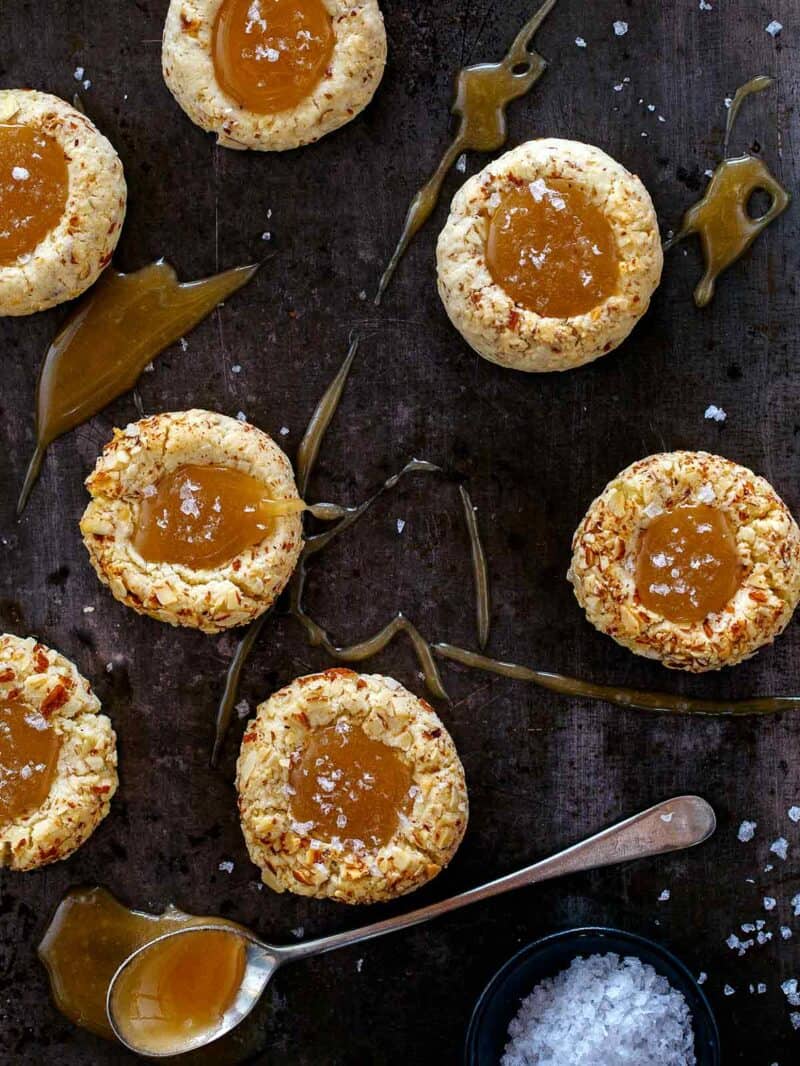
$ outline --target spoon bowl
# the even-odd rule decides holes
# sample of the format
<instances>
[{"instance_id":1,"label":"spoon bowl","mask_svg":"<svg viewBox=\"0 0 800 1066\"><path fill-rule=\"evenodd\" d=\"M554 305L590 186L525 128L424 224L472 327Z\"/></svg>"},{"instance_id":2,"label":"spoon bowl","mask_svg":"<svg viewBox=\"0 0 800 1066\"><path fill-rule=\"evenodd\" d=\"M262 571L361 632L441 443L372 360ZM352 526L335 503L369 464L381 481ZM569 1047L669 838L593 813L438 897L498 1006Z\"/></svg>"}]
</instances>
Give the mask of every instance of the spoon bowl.
<instances>
[{"instance_id":1,"label":"spoon bowl","mask_svg":"<svg viewBox=\"0 0 800 1066\"><path fill-rule=\"evenodd\" d=\"M705 841L716 829L714 810L701 797L688 795L667 800L610 827L544 860L488 883L414 911L326 937L282 946L265 943L246 930L211 922L187 926L161 936L139 948L123 961L109 984L106 1001L108 1019L115 1035L126 1047L144 1057L161 1058L191 1051L214 1041L232 1030L252 1011L276 970L286 963L314 956L415 925L462 907L526 885L572 873L689 848ZM188 1036L177 1030L174 1043L155 1046L137 1042L125 1024L125 995L127 984L147 955L177 938L202 933L222 933L240 938L246 943L243 976L233 999L223 1009L219 1022Z\"/></svg>"}]
</instances>

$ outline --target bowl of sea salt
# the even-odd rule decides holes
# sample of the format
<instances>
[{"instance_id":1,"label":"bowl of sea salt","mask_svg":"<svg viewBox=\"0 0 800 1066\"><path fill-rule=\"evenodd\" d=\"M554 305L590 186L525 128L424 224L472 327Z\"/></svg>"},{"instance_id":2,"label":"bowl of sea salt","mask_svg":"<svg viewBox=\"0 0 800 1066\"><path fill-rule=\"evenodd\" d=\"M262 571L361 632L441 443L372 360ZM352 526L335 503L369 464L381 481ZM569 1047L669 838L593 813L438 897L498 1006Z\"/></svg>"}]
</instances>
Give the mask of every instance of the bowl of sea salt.
<instances>
[{"instance_id":1,"label":"bowl of sea salt","mask_svg":"<svg viewBox=\"0 0 800 1066\"><path fill-rule=\"evenodd\" d=\"M517 953L496 973L478 1000L468 1030L465 1051L465 1066L721 1066L719 1032L707 998L687 968L665 948L642 937L618 930L593 927L563 931L533 942Z\"/></svg>"}]
</instances>

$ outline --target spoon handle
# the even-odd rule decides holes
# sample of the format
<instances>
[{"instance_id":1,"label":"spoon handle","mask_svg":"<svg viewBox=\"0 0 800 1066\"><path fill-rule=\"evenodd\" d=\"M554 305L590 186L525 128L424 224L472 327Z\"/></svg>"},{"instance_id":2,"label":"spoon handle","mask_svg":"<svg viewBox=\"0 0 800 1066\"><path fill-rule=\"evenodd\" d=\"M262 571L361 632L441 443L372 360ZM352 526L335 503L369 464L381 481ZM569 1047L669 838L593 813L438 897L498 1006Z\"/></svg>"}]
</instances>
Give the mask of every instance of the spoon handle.
<instances>
[{"instance_id":1,"label":"spoon handle","mask_svg":"<svg viewBox=\"0 0 800 1066\"><path fill-rule=\"evenodd\" d=\"M353 930L277 949L282 963L320 954L418 924L476 902L501 894L512 889L571 873L688 848L703 842L713 833L716 823L714 811L706 801L696 796L682 796L656 805L552 856L523 869L434 904Z\"/></svg>"}]
</instances>

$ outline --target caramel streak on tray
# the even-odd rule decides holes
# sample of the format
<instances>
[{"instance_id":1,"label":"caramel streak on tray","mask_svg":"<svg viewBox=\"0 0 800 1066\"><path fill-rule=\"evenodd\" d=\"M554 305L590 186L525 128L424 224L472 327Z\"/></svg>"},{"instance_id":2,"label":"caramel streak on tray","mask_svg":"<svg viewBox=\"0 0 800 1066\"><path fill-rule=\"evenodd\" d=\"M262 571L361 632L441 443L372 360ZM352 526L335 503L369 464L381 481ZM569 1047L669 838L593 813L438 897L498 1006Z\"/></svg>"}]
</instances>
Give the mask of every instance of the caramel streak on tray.
<instances>
[{"instance_id":1,"label":"caramel streak on tray","mask_svg":"<svg viewBox=\"0 0 800 1066\"><path fill-rule=\"evenodd\" d=\"M17 506L17 515L21 514L40 470L47 447L53 440L84 422L132 387L151 360L203 320L214 308L251 279L259 265L243 266L193 282L179 283L174 269L162 259L128 275L110 268L71 313L49 347L39 376L36 399L37 441Z\"/></svg>"},{"instance_id":2,"label":"caramel streak on tray","mask_svg":"<svg viewBox=\"0 0 800 1066\"><path fill-rule=\"evenodd\" d=\"M697 307L705 307L713 298L716 280L720 274L741 257L762 231L789 206L790 196L773 175L764 161L750 154L732 158L727 155L731 132L742 103L749 95L763 91L773 83L771 77L757 76L738 88L730 106L727 120L722 160L714 171L703 198L685 212L680 230L664 244L665 251L694 232L699 235L705 264L705 273L693 292ZM754 217L749 213L748 206L752 193L763 190L770 198L770 206L762 216Z\"/></svg>"},{"instance_id":3,"label":"caramel streak on tray","mask_svg":"<svg viewBox=\"0 0 800 1066\"><path fill-rule=\"evenodd\" d=\"M479 648L483 651L487 644L489 635L491 606L488 569L486 558L481 539L477 519L470 495L464 486L460 484L459 491L470 542L476 601L476 623Z\"/></svg>"},{"instance_id":4,"label":"caramel streak on tray","mask_svg":"<svg viewBox=\"0 0 800 1066\"><path fill-rule=\"evenodd\" d=\"M455 98L451 111L460 117L458 131L429 180L416 194L409 207L398 243L380 281L374 303L379 304L403 255L414 237L430 216L437 203L446 174L461 153L468 150L493 151L503 146L507 138L506 107L513 100L527 93L545 71L547 63L534 49L532 43L533 36L554 6L557 0L546 0L519 32L506 56L500 62L476 64L462 69L457 76Z\"/></svg>"},{"instance_id":5,"label":"caramel streak on tray","mask_svg":"<svg viewBox=\"0 0 800 1066\"><path fill-rule=\"evenodd\" d=\"M513 663L498 660L446 643L437 643L432 646L433 654L465 666L517 680L530 682L563 696L593 699L632 709L660 711L679 714L692 713L711 715L736 715L767 714L800 708L800 696L757 697L743 700L720 701L708 699L684 697L662 692L654 692L594 683L550 672L537 670Z\"/></svg>"}]
</instances>

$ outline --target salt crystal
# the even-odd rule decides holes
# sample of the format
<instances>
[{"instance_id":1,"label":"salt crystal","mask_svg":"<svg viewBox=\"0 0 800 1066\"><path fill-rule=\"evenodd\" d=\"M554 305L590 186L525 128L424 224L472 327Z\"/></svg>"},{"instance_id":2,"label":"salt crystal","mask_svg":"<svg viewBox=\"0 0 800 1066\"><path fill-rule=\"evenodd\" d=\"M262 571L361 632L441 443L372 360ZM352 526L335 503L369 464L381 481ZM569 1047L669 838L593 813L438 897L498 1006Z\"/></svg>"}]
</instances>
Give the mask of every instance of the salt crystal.
<instances>
[{"instance_id":1,"label":"salt crystal","mask_svg":"<svg viewBox=\"0 0 800 1066\"><path fill-rule=\"evenodd\" d=\"M707 0L699 0L699 9L702 11L711 11L712 7L711 3L707 2Z\"/></svg>"},{"instance_id":2,"label":"salt crystal","mask_svg":"<svg viewBox=\"0 0 800 1066\"><path fill-rule=\"evenodd\" d=\"M746 820L741 823L737 834L740 842L750 842L754 837L757 824L756 822Z\"/></svg>"},{"instance_id":3,"label":"salt crystal","mask_svg":"<svg viewBox=\"0 0 800 1066\"><path fill-rule=\"evenodd\" d=\"M231 372L235 374L240 374L242 369L241 365L237 364L231 367Z\"/></svg>"},{"instance_id":4,"label":"salt crystal","mask_svg":"<svg viewBox=\"0 0 800 1066\"><path fill-rule=\"evenodd\" d=\"M800 1030L800 1012L792 1012L789 1016L792 1026L794 1030Z\"/></svg>"},{"instance_id":5,"label":"salt crystal","mask_svg":"<svg viewBox=\"0 0 800 1066\"><path fill-rule=\"evenodd\" d=\"M458 158L455 165L457 172L464 173L466 169L466 162L467 162L465 154L461 154Z\"/></svg>"},{"instance_id":6,"label":"salt crystal","mask_svg":"<svg viewBox=\"0 0 800 1066\"><path fill-rule=\"evenodd\" d=\"M26 168L18 166L14 166L11 172L12 178L17 181L24 181L30 179L30 172Z\"/></svg>"},{"instance_id":7,"label":"salt crystal","mask_svg":"<svg viewBox=\"0 0 800 1066\"><path fill-rule=\"evenodd\" d=\"M743 932L747 933L751 933L756 931L756 926L751 923L743 923L740 927Z\"/></svg>"},{"instance_id":8,"label":"salt crystal","mask_svg":"<svg viewBox=\"0 0 800 1066\"><path fill-rule=\"evenodd\" d=\"M284 426L282 426L279 431L281 436L286 436L288 435L290 431L288 427Z\"/></svg>"},{"instance_id":9,"label":"salt crystal","mask_svg":"<svg viewBox=\"0 0 800 1066\"><path fill-rule=\"evenodd\" d=\"M788 816L792 821L796 823L800 822L800 807L796 806L791 806L787 812Z\"/></svg>"},{"instance_id":10,"label":"salt crystal","mask_svg":"<svg viewBox=\"0 0 800 1066\"><path fill-rule=\"evenodd\" d=\"M778 20L773 20L765 27L765 31L774 38L781 33L783 26Z\"/></svg>"},{"instance_id":11,"label":"salt crystal","mask_svg":"<svg viewBox=\"0 0 800 1066\"><path fill-rule=\"evenodd\" d=\"M707 982L708 977L707 973L701 971L697 978L698 985L702 985Z\"/></svg>"},{"instance_id":12,"label":"salt crystal","mask_svg":"<svg viewBox=\"0 0 800 1066\"><path fill-rule=\"evenodd\" d=\"M763 906L766 911L772 911L775 907L777 902L775 898L767 896L763 898Z\"/></svg>"},{"instance_id":13,"label":"salt crystal","mask_svg":"<svg viewBox=\"0 0 800 1066\"><path fill-rule=\"evenodd\" d=\"M791 905L793 908L793 912L794 916L800 916L800 893L799 893L793 897L791 901Z\"/></svg>"},{"instance_id":14,"label":"salt crystal","mask_svg":"<svg viewBox=\"0 0 800 1066\"><path fill-rule=\"evenodd\" d=\"M406 524L405 520L401 519L397 519L396 522L397 533L400 534L402 533L404 529Z\"/></svg>"},{"instance_id":15,"label":"salt crystal","mask_svg":"<svg viewBox=\"0 0 800 1066\"><path fill-rule=\"evenodd\" d=\"M654 104L648 104L646 109L650 112L655 112L656 108Z\"/></svg>"},{"instance_id":16,"label":"salt crystal","mask_svg":"<svg viewBox=\"0 0 800 1066\"><path fill-rule=\"evenodd\" d=\"M788 847L789 847L788 842L785 838L779 837L771 844L769 850L783 860L787 859Z\"/></svg>"},{"instance_id":17,"label":"salt crystal","mask_svg":"<svg viewBox=\"0 0 800 1066\"><path fill-rule=\"evenodd\" d=\"M231 861L224 861L219 863L218 869L223 872L230 873L234 870L234 863Z\"/></svg>"},{"instance_id":18,"label":"salt crystal","mask_svg":"<svg viewBox=\"0 0 800 1066\"><path fill-rule=\"evenodd\" d=\"M532 1063L560 1063L601 1065L613 1062L627 1062L642 1066L695 1066L694 1038L689 1010L683 995L674 989L648 965L634 957L624 958L611 954L575 958L567 969L553 977L542 980L523 1001L508 1030L509 1039L500 1066L527 1066ZM613 1059L608 1052L609 1032L613 1033Z\"/></svg>"},{"instance_id":19,"label":"salt crystal","mask_svg":"<svg viewBox=\"0 0 800 1066\"><path fill-rule=\"evenodd\" d=\"M302 925L290 930L291 933L295 938L300 939L304 936L304 928Z\"/></svg>"},{"instance_id":20,"label":"salt crystal","mask_svg":"<svg viewBox=\"0 0 800 1066\"><path fill-rule=\"evenodd\" d=\"M359 974L362 972L364 961L363 957L356 960L356 970Z\"/></svg>"},{"instance_id":21,"label":"salt crystal","mask_svg":"<svg viewBox=\"0 0 800 1066\"><path fill-rule=\"evenodd\" d=\"M626 21L618 20L613 23L613 27L615 35L619 37L624 36L628 31L628 24Z\"/></svg>"},{"instance_id":22,"label":"salt crystal","mask_svg":"<svg viewBox=\"0 0 800 1066\"><path fill-rule=\"evenodd\" d=\"M786 926L780 926L780 932L782 939L787 940L792 937L792 931L790 927Z\"/></svg>"},{"instance_id":23,"label":"salt crystal","mask_svg":"<svg viewBox=\"0 0 800 1066\"><path fill-rule=\"evenodd\" d=\"M764 872L767 873L771 872L774 868L773 864L766 864L764 867Z\"/></svg>"},{"instance_id":24,"label":"salt crystal","mask_svg":"<svg viewBox=\"0 0 800 1066\"><path fill-rule=\"evenodd\" d=\"M726 996L730 996L735 994L735 990L730 984L726 984L723 989L723 994Z\"/></svg>"},{"instance_id":25,"label":"salt crystal","mask_svg":"<svg viewBox=\"0 0 800 1066\"><path fill-rule=\"evenodd\" d=\"M272 237L272 236L271 232L267 231L263 232L262 231L261 238L264 241L270 241Z\"/></svg>"},{"instance_id":26,"label":"salt crystal","mask_svg":"<svg viewBox=\"0 0 800 1066\"><path fill-rule=\"evenodd\" d=\"M84 77L85 72L83 67L79 66L74 69L73 76L76 81L82 81Z\"/></svg>"},{"instance_id":27,"label":"salt crystal","mask_svg":"<svg viewBox=\"0 0 800 1066\"><path fill-rule=\"evenodd\" d=\"M358 294L358 299L364 302L367 298L367 291L362 289Z\"/></svg>"},{"instance_id":28,"label":"salt crystal","mask_svg":"<svg viewBox=\"0 0 800 1066\"><path fill-rule=\"evenodd\" d=\"M763 946L766 943L772 940L773 936L772 931L759 931L756 937L758 944Z\"/></svg>"},{"instance_id":29,"label":"salt crystal","mask_svg":"<svg viewBox=\"0 0 800 1066\"><path fill-rule=\"evenodd\" d=\"M663 889L658 898L660 902L668 901L670 898L670 889Z\"/></svg>"},{"instance_id":30,"label":"salt crystal","mask_svg":"<svg viewBox=\"0 0 800 1066\"><path fill-rule=\"evenodd\" d=\"M758 919L755 924L756 924L756 929L759 930L763 929L766 923L764 919Z\"/></svg>"},{"instance_id":31,"label":"salt crystal","mask_svg":"<svg viewBox=\"0 0 800 1066\"><path fill-rule=\"evenodd\" d=\"M236 416L236 419L241 422L247 422L247 417L243 411L239 411Z\"/></svg>"},{"instance_id":32,"label":"salt crystal","mask_svg":"<svg viewBox=\"0 0 800 1066\"><path fill-rule=\"evenodd\" d=\"M184 337L180 337L179 341L181 348L184 352L188 350L188 340Z\"/></svg>"},{"instance_id":33,"label":"salt crystal","mask_svg":"<svg viewBox=\"0 0 800 1066\"><path fill-rule=\"evenodd\" d=\"M613 86L613 90L616 92L620 92L622 91L624 87L623 83L618 83Z\"/></svg>"},{"instance_id":34,"label":"salt crystal","mask_svg":"<svg viewBox=\"0 0 800 1066\"><path fill-rule=\"evenodd\" d=\"M731 97L725 97L723 102L726 109L730 109L731 106L733 101Z\"/></svg>"},{"instance_id":35,"label":"salt crystal","mask_svg":"<svg viewBox=\"0 0 800 1066\"><path fill-rule=\"evenodd\" d=\"M713 420L717 422L724 422L727 416L725 410L713 404L710 404L706 409L704 413L704 418L708 420Z\"/></svg>"},{"instance_id":36,"label":"salt crystal","mask_svg":"<svg viewBox=\"0 0 800 1066\"><path fill-rule=\"evenodd\" d=\"M766 993L767 987L765 983L757 983L757 993L762 994Z\"/></svg>"},{"instance_id":37,"label":"salt crystal","mask_svg":"<svg viewBox=\"0 0 800 1066\"><path fill-rule=\"evenodd\" d=\"M784 981L781 985L781 991L787 996L797 993L798 987L798 982L795 978Z\"/></svg>"},{"instance_id":38,"label":"salt crystal","mask_svg":"<svg viewBox=\"0 0 800 1066\"><path fill-rule=\"evenodd\" d=\"M239 719L244 719L249 713L250 709L248 701L243 699L236 704L235 707L236 712Z\"/></svg>"},{"instance_id":39,"label":"salt crystal","mask_svg":"<svg viewBox=\"0 0 800 1066\"><path fill-rule=\"evenodd\" d=\"M587 44L585 40L581 37L575 37L575 44L580 48L586 48Z\"/></svg>"},{"instance_id":40,"label":"salt crystal","mask_svg":"<svg viewBox=\"0 0 800 1066\"><path fill-rule=\"evenodd\" d=\"M94 613L96 607L87 605L83 607L83 613L86 614Z\"/></svg>"},{"instance_id":41,"label":"salt crystal","mask_svg":"<svg viewBox=\"0 0 800 1066\"><path fill-rule=\"evenodd\" d=\"M660 818L663 822L668 823L672 821L674 816L674 812L665 813L660 815Z\"/></svg>"},{"instance_id":42,"label":"salt crystal","mask_svg":"<svg viewBox=\"0 0 800 1066\"><path fill-rule=\"evenodd\" d=\"M92 83L90 79L86 79L82 82L83 88L84 90L88 91L91 87Z\"/></svg>"},{"instance_id":43,"label":"salt crystal","mask_svg":"<svg viewBox=\"0 0 800 1066\"><path fill-rule=\"evenodd\" d=\"M716 497L715 491L713 487L710 483L704 483L697 491L696 495L698 500L702 503L710 504L713 503Z\"/></svg>"}]
</instances>

